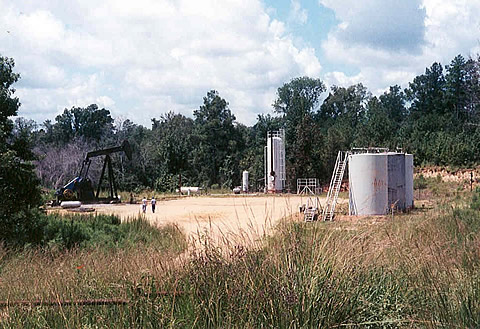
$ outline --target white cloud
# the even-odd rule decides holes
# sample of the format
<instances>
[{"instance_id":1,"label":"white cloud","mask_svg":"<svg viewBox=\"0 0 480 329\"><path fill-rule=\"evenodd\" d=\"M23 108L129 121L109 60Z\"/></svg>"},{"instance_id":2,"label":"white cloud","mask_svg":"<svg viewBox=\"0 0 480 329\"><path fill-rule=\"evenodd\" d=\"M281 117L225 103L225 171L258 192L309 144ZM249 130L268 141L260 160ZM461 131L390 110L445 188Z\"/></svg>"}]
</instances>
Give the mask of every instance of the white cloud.
<instances>
[{"instance_id":1,"label":"white cloud","mask_svg":"<svg viewBox=\"0 0 480 329\"><path fill-rule=\"evenodd\" d=\"M54 117L62 112L64 108L69 108L73 106L86 106L90 104L95 103L101 107L106 106L115 114L115 104L114 100L107 96L102 94L102 87L105 82L104 74L100 73L86 76L75 75L68 79L64 85L49 88L41 87L18 87L16 93L22 104L20 115L24 115L37 121L41 122L46 119L54 120Z\"/></svg>"},{"instance_id":2,"label":"white cloud","mask_svg":"<svg viewBox=\"0 0 480 329\"><path fill-rule=\"evenodd\" d=\"M438 57L447 56L451 59L459 53L466 55L474 55L480 51L480 42L478 37L480 30L480 17L478 14L480 11L480 2L476 1L462 0L438 1L440 0L423 0L423 4L426 10L427 18L425 22L427 30L426 38L428 43L425 52L433 57Z\"/></svg>"},{"instance_id":3,"label":"white cloud","mask_svg":"<svg viewBox=\"0 0 480 329\"><path fill-rule=\"evenodd\" d=\"M330 72L326 74L325 75L325 81L328 86L348 86L360 83L362 82L364 77L360 74L353 76L347 76L345 73L337 71L333 71L335 72Z\"/></svg>"},{"instance_id":4,"label":"white cloud","mask_svg":"<svg viewBox=\"0 0 480 329\"><path fill-rule=\"evenodd\" d=\"M341 72L326 73L326 79L341 84L360 80L375 93L384 92L390 85L399 84L407 88L407 83L436 61L446 65L459 53L465 56L474 55L480 51L477 35L480 29L480 5L479 1L457 0L424 0L420 1L368 0L360 2L352 0L337 1L331 0L319 0L320 4L334 10L337 18L341 23L329 33L328 38L322 44L322 49L326 57L334 63L356 68L355 76L347 76Z\"/></svg>"},{"instance_id":5,"label":"white cloud","mask_svg":"<svg viewBox=\"0 0 480 329\"><path fill-rule=\"evenodd\" d=\"M207 91L214 88L230 103L230 107L240 122L254 124L257 113L269 112L274 98L273 90L297 75L320 75L321 67L313 49L295 46L291 36L287 34L283 22L271 19L260 0L198 1L181 0L169 1L139 0L135 1L111 0L100 2L92 0L69 2L54 0L48 3L23 0L12 2L0 0L0 30L11 30L10 34L0 33L3 55L15 58L22 79L17 87L22 103L20 114L42 121L70 106L88 106L92 101L109 108L114 114L129 117L137 122L150 125L150 118L171 110L191 115L193 109L198 107ZM299 19L307 14L298 6Z\"/></svg>"},{"instance_id":6,"label":"white cloud","mask_svg":"<svg viewBox=\"0 0 480 329\"><path fill-rule=\"evenodd\" d=\"M92 103L107 107L114 115L130 118L138 123L149 125L150 119L171 110L188 115L202 104L203 97L211 89L216 89L230 104L230 108L240 122L253 125L257 114L270 112L276 89L293 77L306 75L323 78L327 84L348 85L361 82L373 92L378 93L397 83L403 86L435 61L447 64L458 53L469 56L480 52L478 33L480 29L480 2L464 0L364 0L319 0L320 4L334 10L338 22L320 48L315 50L288 32L290 23L303 24L311 19L299 0L290 0L291 11L285 22L269 17L276 12L258 0L193 1L187 0L108 0L100 2L94 0L60 1L0 0L0 42L2 55L14 58L22 79L16 86L22 105L20 113L41 122L72 106L86 106ZM317 55L328 59L331 72L323 72Z\"/></svg>"},{"instance_id":7,"label":"white cloud","mask_svg":"<svg viewBox=\"0 0 480 329\"><path fill-rule=\"evenodd\" d=\"M320 4L331 8L335 11L337 18L342 22L337 30L333 32L336 38L348 44L363 45L377 49L384 49L398 51L418 52L424 41L424 30L425 10L420 5L420 0L410 0L406 1L388 0L340 1L324 0L320 0Z\"/></svg>"},{"instance_id":8,"label":"white cloud","mask_svg":"<svg viewBox=\"0 0 480 329\"><path fill-rule=\"evenodd\" d=\"M302 8L300 3L299 0L291 0L291 3L290 8L291 6L290 15L290 20L300 24L304 24L307 22L308 18L308 13L306 9Z\"/></svg>"}]
</instances>

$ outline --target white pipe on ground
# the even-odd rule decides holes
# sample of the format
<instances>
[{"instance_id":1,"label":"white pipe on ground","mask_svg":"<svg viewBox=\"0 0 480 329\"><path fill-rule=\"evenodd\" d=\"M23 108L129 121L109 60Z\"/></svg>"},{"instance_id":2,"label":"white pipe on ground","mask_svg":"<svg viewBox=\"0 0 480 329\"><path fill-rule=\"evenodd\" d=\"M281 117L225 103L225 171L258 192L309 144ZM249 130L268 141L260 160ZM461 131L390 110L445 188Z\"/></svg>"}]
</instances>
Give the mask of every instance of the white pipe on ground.
<instances>
[{"instance_id":1,"label":"white pipe on ground","mask_svg":"<svg viewBox=\"0 0 480 329\"><path fill-rule=\"evenodd\" d=\"M82 203L79 201L62 201L60 205L61 207L65 209L70 208L77 208L81 207Z\"/></svg>"}]
</instances>

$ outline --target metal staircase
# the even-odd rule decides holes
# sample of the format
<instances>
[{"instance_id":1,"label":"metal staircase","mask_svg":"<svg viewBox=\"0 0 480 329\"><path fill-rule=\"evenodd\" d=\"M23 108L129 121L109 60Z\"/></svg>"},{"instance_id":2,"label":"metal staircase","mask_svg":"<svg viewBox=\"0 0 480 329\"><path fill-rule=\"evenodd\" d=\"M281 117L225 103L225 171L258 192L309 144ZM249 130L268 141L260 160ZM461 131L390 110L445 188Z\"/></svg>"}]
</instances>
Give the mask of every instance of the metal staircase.
<instances>
[{"instance_id":1,"label":"metal staircase","mask_svg":"<svg viewBox=\"0 0 480 329\"><path fill-rule=\"evenodd\" d=\"M343 178L347 164L350 152L339 151L337 157L334 169L329 188L327 195L326 204L323 210L322 217L323 221L333 220L336 205Z\"/></svg>"},{"instance_id":2,"label":"metal staircase","mask_svg":"<svg viewBox=\"0 0 480 329\"><path fill-rule=\"evenodd\" d=\"M304 214L304 221L306 222L313 221L317 220L317 219L319 215L322 211L322 209L320 201L318 197L314 195L309 195L311 196L307 199L307 203L303 206L304 208L303 212Z\"/></svg>"},{"instance_id":3,"label":"metal staircase","mask_svg":"<svg viewBox=\"0 0 480 329\"><path fill-rule=\"evenodd\" d=\"M317 209L311 208L306 208L304 212L304 221L307 222L314 221L317 214Z\"/></svg>"}]
</instances>

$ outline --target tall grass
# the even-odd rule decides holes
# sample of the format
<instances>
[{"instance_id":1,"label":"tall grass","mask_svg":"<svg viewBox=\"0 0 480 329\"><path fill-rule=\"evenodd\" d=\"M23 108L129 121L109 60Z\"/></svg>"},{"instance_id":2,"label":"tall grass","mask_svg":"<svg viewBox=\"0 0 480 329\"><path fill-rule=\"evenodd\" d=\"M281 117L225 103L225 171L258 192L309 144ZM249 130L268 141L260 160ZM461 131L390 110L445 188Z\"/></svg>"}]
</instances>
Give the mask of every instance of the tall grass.
<instances>
[{"instance_id":1,"label":"tall grass","mask_svg":"<svg viewBox=\"0 0 480 329\"><path fill-rule=\"evenodd\" d=\"M149 243L139 243L137 248L98 248L76 249L50 254L33 250L9 259L1 250L0 284L11 282L8 290L4 284L0 292L3 298L66 298L121 297L132 301L126 306L77 306L25 308L12 307L0 314L0 325L7 328L21 327L190 328L410 328L474 328L480 326L480 212L475 205L479 198L453 192L445 193L441 182L435 182L439 194L435 209L418 211L390 219L367 218L356 222L304 223L295 218L288 219L279 224L274 235L256 243L219 244L205 235L198 243L203 247L181 254L181 249L163 249L148 247ZM163 290L172 293L164 297Z\"/></svg>"},{"instance_id":2,"label":"tall grass","mask_svg":"<svg viewBox=\"0 0 480 329\"><path fill-rule=\"evenodd\" d=\"M227 257L214 246L208 246L201 253L194 255L189 267L183 274L181 281L184 290L189 292L185 306L194 311L190 319L200 327L336 327L346 326L379 327L475 327L480 325L480 302L478 298L478 265L480 249L477 225L480 215L469 210L456 209L436 214L403 216L395 222L386 222L372 226L368 222L357 224L318 223L315 227L301 223L285 224L263 249L257 250L236 246Z\"/></svg>"}]
</instances>

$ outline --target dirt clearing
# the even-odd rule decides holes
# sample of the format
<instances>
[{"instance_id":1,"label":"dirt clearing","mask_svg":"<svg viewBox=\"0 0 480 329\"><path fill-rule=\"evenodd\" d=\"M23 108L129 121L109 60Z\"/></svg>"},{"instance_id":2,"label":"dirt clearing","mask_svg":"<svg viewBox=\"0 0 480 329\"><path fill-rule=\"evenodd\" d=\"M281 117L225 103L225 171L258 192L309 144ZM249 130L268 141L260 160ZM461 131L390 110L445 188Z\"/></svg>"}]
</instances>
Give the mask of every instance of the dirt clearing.
<instances>
[{"instance_id":1,"label":"dirt clearing","mask_svg":"<svg viewBox=\"0 0 480 329\"><path fill-rule=\"evenodd\" d=\"M299 206L305 203L307 199L305 196L291 195L264 195L260 196L230 196L214 197L208 196L186 197L173 200L157 201L156 212L153 214L149 203L145 217L153 223L160 226L170 223L174 223L188 235L190 239L196 239L200 236L207 234L220 240L225 239L232 243L254 242L257 238L269 233L276 223L283 218L299 212ZM116 214L124 220L137 217L141 212L141 204L123 204L119 205L95 205L96 213Z\"/></svg>"}]
</instances>

